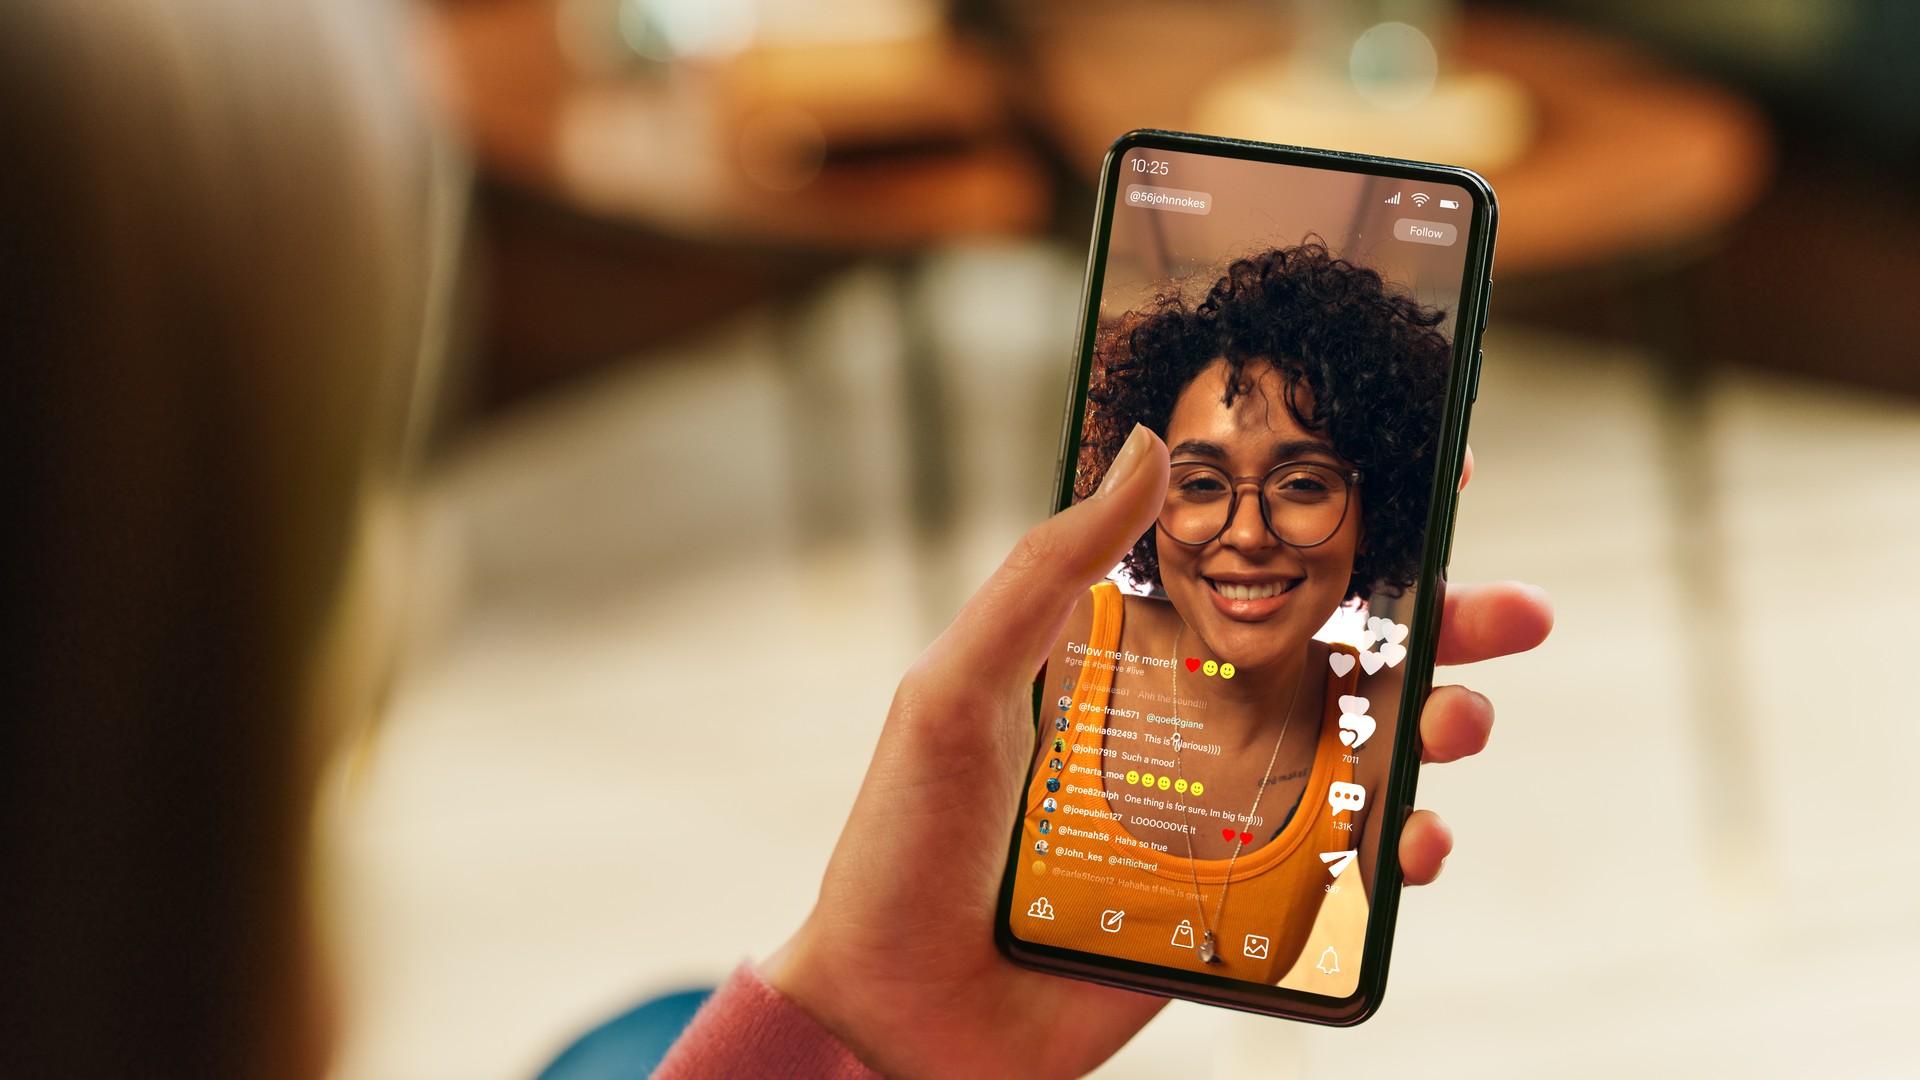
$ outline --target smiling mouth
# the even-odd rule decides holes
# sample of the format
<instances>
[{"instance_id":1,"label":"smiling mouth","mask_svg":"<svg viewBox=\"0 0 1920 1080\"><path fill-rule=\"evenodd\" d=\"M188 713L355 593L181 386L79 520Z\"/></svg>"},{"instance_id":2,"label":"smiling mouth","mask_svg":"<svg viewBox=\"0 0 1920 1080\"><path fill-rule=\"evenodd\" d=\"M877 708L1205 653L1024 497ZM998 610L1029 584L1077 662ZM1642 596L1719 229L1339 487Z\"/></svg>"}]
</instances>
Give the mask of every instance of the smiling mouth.
<instances>
[{"instance_id":1,"label":"smiling mouth","mask_svg":"<svg viewBox=\"0 0 1920 1080\"><path fill-rule=\"evenodd\" d=\"M1291 591L1305 579L1299 578L1252 583L1239 583L1220 581L1210 578L1203 578L1211 590L1227 600L1254 600L1271 598Z\"/></svg>"}]
</instances>

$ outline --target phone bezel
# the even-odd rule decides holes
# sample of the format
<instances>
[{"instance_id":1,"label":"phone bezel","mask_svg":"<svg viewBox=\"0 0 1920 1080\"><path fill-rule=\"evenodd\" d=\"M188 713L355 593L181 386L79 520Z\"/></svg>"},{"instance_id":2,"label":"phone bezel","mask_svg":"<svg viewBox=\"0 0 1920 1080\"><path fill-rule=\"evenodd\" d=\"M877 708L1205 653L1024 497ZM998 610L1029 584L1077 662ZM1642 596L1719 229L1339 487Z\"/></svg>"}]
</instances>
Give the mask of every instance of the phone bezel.
<instances>
[{"instance_id":1,"label":"phone bezel","mask_svg":"<svg viewBox=\"0 0 1920 1080\"><path fill-rule=\"evenodd\" d=\"M1396 854L1406 815L1412 811L1420 754L1417 714L1430 689L1465 448L1465 436L1477 388L1498 207L1490 185L1472 170L1429 163L1142 128L1114 141L1103 162L1082 304L1080 330L1056 469L1054 510L1072 505L1074 471L1097 330L1100 297L1095 289L1104 277L1122 161L1134 149L1158 149L1460 186L1472 197L1458 310L1428 524L1412 621L1414 628L1381 822L1372 905L1356 992L1345 999L1213 976L1025 941L1013 936L1011 922L1015 877L1022 863L1022 816L1016 816L997 906L994 940L1004 955L1021 966L1136 990L1327 1025L1350 1026L1371 1017L1383 998L1403 881ZM1034 687L1035 738L1042 738L1044 675Z\"/></svg>"}]
</instances>

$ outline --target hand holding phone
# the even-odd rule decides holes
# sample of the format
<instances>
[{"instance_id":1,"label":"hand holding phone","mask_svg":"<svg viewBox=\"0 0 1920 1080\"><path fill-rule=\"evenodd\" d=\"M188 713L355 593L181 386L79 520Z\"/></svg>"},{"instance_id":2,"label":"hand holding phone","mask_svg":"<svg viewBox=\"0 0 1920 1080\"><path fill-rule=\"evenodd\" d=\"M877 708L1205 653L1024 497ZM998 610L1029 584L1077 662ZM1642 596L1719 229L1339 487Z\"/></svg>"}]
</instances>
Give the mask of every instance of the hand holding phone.
<instances>
[{"instance_id":1,"label":"hand holding phone","mask_svg":"<svg viewBox=\"0 0 1920 1080\"><path fill-rule=\"evenodd\" d=\"M1121 557L1127 532L1147 528L1163 495L1164 450L1150 433L1142 433L1142 470L1117 478L1106 497L1087 500L1035 526L901 681L865 779L806 922L762 967L765 977L875 1068L889 1075L1081 1075L1113 1054L1164 1005L1167 999L1026 970L1011 963L993 946L996 901L1007 841L1030 762L1032 674L1054 644L1072 605ZM1532 586L1502 584L1451 587L1439 643L1442 662L1463 664L1528 650L1545 638L1553 617L1547 599ZM1486 700L1459 687L1441 687L1428 700L1420 719L1422 741L1438 762L1472 755L1486 742L1492 716ZM1405 880L1418 885L1435 877L1451 845L1451 834L1434 814L1418 810L1403 831L1398 848Z\"/></svg>"}]
</instances>

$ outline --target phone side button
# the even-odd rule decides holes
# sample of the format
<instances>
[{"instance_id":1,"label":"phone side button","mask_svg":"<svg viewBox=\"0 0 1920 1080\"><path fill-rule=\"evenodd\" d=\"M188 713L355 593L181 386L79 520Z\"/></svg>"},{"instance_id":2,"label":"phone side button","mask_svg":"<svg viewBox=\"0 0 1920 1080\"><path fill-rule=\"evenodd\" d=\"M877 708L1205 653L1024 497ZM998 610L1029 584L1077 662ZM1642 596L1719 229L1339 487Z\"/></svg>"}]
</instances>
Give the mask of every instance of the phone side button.
<instances>
[{"instance_id":1,"label":"phone side button","mask_svg":"<svg viewBox=\"0 0 1920 1080\"><path fill-rule=\"evenodd\" d=\"M1469 403L1477 402L1478 385L1480 377L1480 372L1484 362L1484 355L1483 350L1477 350L1475 365L1469 388Z\"/></svg>"}]
</instances>

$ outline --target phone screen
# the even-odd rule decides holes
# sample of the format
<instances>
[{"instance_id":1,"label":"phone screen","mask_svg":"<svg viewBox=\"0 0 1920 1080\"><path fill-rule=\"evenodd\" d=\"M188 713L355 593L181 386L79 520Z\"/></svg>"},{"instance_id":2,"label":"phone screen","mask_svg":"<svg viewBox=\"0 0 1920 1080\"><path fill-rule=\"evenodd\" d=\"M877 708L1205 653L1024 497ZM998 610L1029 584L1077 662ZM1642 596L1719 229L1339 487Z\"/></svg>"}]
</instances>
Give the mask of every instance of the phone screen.
<instances>
[{"instance_id":1,"label":"phone screen","mask_svg":"<svg viewBox=\"0 0 1920 1080\"><path fill-rule=\"evenodd\" d=\"M1478 366L1455 342L1464 320L1476 342L1491 211L1481 187L1336 167L1121 142L1110 161L1091 275L1086 345L1070 427L1061 503L1091 496L1136 423L1158 432L1171 452L1168 494L1157 523L1080 602L1040 677L1037 744L1012 865L1006 932L1044 954L1107 958L1109 970L1166 971L1341 1000L1358 990L1376 910L1399 879L1391 842L1412 788L1417 700L1428 688L1437 605L1419 605L1443 561L1464 422L1465 380Z\"/></svg>"}]
</instances>

